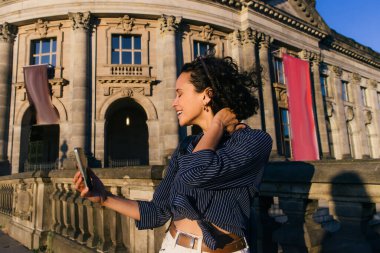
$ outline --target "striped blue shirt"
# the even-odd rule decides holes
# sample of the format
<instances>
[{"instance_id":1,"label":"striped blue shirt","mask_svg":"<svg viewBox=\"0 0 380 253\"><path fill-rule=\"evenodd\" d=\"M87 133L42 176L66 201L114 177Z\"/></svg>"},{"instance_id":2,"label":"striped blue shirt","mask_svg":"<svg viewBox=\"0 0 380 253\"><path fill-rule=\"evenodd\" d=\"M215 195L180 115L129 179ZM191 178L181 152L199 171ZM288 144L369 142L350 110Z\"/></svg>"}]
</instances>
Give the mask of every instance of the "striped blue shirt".
<instances>
[{"instance_id":1,"label":"striped blue shirt","mask_svg":"<svg viewBox=\"0 0 380 253\"><path fill-rule=\"evenodd\" d=\"M252 129L248 127L234 131L231 135L224 135L215 151L208 149L191 153L203 134L187 137L192 139L185 152L180 152L179 148L174 152L165 176L155 191L152 201L138 201L140 212L140 221L136 221L137 229L145 229L157 227L163 225L171 218L178 220L185 218L197 221L202 231L205 244L212 249L223 248L226 243L225 239L217 238L221 235L212 224L239 236L247 236L247 228L250 211L250 205L254 195L258 190L262 177L264 168L268 162L272 146L272 139L266 132Z\"/></svg>"}]
</instances>

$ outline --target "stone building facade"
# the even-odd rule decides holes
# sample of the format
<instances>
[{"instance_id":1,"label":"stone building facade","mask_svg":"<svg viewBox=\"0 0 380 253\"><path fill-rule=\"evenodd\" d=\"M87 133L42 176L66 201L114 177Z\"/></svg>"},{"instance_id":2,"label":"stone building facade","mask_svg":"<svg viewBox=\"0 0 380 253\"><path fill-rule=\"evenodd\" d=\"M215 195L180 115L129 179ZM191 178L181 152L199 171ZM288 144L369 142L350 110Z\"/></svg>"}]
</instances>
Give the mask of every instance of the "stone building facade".
<instances>
[{"instance_id":1,"label":"stone building facade","mask_svg":"<svg viewBox=\"0 0 380 253\"><path fill-rule=\"evenodd\" d=\"M171 105L175 95L175 81L182 65L210 48L214 48L217 56L232 56L244 71L255 65L261 67L262 88L259 92L261 103L260 113L246 121L251 127L265 129L274 139L272 159L292 159L292 149L290 144L288 107L282 60L282 55L286 53L310 62L310 68L317 135L321 159L353 159L380 158L380 54L330 29L315 10L315 0L293 0L211 1L205 0L151 1L147 0L131 1L62 1L58 3L45 0L34 1L4 0L0 4L0 162L3 167L10 166L12 174L23 171L31 164L53 163L61 167L66 158L70 158L70 151L77 146L85 147L95 167L117 167L129 165L164 165L182 137L195 131L190 127L184 130L178 127L176 114ZM56 152L55 156L44 161L38 158L45 140L30 141L30 128L35 122L35 113L27 100L22 67L30 65L47 63L53 66L54 72L49 81L52 93L52 102L60 117L59 131L54 138L59 138L59 146L52 147Z\"/></svg>"}]
</instances>

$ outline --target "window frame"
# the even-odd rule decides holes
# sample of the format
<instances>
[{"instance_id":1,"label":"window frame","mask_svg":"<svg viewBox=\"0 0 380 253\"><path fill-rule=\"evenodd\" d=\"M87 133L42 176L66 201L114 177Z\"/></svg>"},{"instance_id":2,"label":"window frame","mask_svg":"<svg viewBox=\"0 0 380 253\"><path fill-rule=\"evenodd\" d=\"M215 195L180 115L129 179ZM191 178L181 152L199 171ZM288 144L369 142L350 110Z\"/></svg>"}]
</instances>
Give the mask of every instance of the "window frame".
<instances>
[{"instance_id":1,"label":"window frame","mask_svg":"<svg viewBox=\"0 0 380 253\"><path fill-rule=\"evenodd\" d=\"M280 127L281 149L282 155L283 155L287 158L291 158L293 157L292 153L291 138L291 134L290 117L288 108L279 107ZM283 118L283 112L286 111L287 123L284 123ZM285 125L287 126L288 130L288 137L285 137L284 133L285 129ZM288 144L289 150L287 150L287 142Z\"/></svg>"},{"instance_id":2,"label":"window frame","mask_svg":"<svg viewBox=\"0 0 380 253\"><path fill-rule=\"evenodd\" d=\"M143 65L143 39L141 34L133 34L117 33L113 33L111 34L111 38L110 51L111 49L110 56L110 64L113 65ZM119 56L119 63L112 63L112 54L114 51L112 44L112 39L113 41L114 36L118 36L119 40L119 47L116 52L118 52ZM131 37L131 49L126 49L122 48L122 38L124 37ZM123 59L123 52L131 52L131 63L122 63ZM140 38L140 49L135 49L134 44L135 44L135 40L136 36ZM135 63L135 52L140 53L140 63Z\"/></svg>"},{"instance_id":3,"label":"window frame","mask_svg":"<svg viewBox=\"0 0 380 253\"><path fill-rule=\"evenodd\" d=\"M211 48L215 49L216 45L214 43L208 42L197 40L193 40L193 49L192 53L193 55L193 59L194 59L200 56L200 52L201 52L200 48L201 44L203 44L207 46L208 47L206 51L207 54L207 51ZM197 43L197 45L198 55L195 55L195 47Z\"/></svg>"},{"instance_id":4,"label":"window frame","mask_svg":"<svg viewBox=\"0 0 380 253\"><path fill-rule=\"evenodd\" d=\"M351 102L351 99L349 89L349 82L344 80L341 80L342 92L342 100L346 102Z\"/></svg>"},{"instance_id":5,"label":"window frame","mask_svg":"<svg viewBox=\"0 0 380 253\"><path fill-rule=\"evenodd\" d=\"M30 49L29 64L31 65L50 64L55 67L56 67L57 59L57 38L55 37L47 37L49 38L32 39L30 42ZM42 53L42 47L43 41L46 41L49 40L49 52L47 53ZM39 53L35 54L34 55L32 51L33 49L35 44L33 43L37 43L38 42L40 43L39 48ZM44 56L49 56L49 63L41 63L43 55ZM39 58L38 63L32 63L32 61L37 57ZM55 39L55 52L53 52L53 43ZM53 65L52 60L53 56L55 56L55 61Z\"/></svg>"},{"instance_id":6,"label":"window frame","mask_svg":"<svg viewBox=\"0 0 380 253\"><path fill-rule=\"evenodd\" d=\"M273 57L273 61L274 79L275 83L277 83L281 84L286 85L286 81L285 77L284 68L283 59L281 57L275 56ZM280 74L278 66L277 62L281 62L281 72ZM281 82L280 78L282 75L282 80Z\"/></svg>"}]
</instances>

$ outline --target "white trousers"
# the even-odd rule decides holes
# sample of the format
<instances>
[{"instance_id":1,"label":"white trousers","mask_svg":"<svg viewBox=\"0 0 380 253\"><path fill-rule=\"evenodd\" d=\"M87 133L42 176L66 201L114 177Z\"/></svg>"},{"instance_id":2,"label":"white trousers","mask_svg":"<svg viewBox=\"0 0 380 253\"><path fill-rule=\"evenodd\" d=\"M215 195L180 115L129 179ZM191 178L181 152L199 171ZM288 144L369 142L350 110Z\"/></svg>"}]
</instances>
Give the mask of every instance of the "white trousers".
<instances>
[{"instance_id":1,"label":"white trousers","mask_svg":"<svg viewBox=\"0 0 380 253\"><path fill-rule=\"evenodd\" d=\"M177 231L175 238L172 237L169 231L168 231L163 241L161 248L159 252L162 253L200 253L202 252L200 248L202 244L203 243L198 243L199 247L199 249L192 249L186 248L176 244L176 240L178 236L179 232ZM245 247L245 249L240 250L232 253L249 253L249 249ZM202 237L199 237L198 242L202 242Z\"/></svg>"}]
</instances>

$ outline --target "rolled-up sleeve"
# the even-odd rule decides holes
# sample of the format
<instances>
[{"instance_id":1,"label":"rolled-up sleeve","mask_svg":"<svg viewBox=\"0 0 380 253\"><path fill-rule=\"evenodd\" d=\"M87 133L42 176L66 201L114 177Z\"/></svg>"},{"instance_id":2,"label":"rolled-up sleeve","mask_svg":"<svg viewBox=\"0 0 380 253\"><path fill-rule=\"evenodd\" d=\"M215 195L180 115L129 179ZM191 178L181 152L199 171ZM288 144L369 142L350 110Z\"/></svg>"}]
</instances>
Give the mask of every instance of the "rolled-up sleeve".
<instances>
[{"instance_id":1,"label":"rolled-up sleeve","mask_svg":"<svg viewBox=\"0 0 380 253\"><path fill-rule=\"evenodd\" d=\"M261 175L260 171L268 160L272 145L272 139L268 134L262 131L249 129L243 129L234 133L231 137L229 145L223 146L215 151L207 149L184 155L178 157L178 164L179 168L176 179L180 180L185 184L192 187L200 187L206 189L215 189L222 188L228 185L232 187L245 187L247 183L252 182L252 177Z\"/></svg>"},{"instance_id":2,"label":"rolled-up sleeve","mask_svg":"<svg viewBox=\"0 0 380 253\"><path fill-rule=\"evenodd\" d=\"M140 216L140 220L135 220L136 227L139 229L146 229L158 227L163 225L172 217L169 200L170 192L176 173L177 167L178 148L173 154L168 167L166 175L156 189L154 193L152 201L137 201L139 208Z\"/></svg>"}]
</instances>

